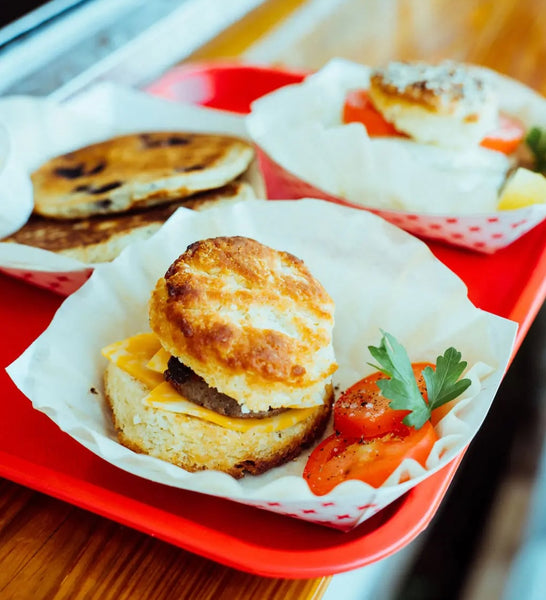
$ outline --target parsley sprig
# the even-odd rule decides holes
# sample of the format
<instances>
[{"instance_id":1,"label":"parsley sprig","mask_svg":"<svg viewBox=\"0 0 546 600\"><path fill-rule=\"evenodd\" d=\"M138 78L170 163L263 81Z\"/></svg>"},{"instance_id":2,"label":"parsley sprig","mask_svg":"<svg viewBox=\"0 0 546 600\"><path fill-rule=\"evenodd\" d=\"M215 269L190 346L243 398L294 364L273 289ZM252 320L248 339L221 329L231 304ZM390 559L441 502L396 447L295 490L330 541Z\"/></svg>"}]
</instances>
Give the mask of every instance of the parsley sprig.
<instances>
[{"instance_id":1,"label":"parsley sprig","mask_svg":"<svg viewBox=\"0 0 546 600\"><path fill-rule=\"evenodd\" d=\"M527 134L525 140L526 143L533 155L535 160L535 169L541 173L546 174L546 130L538 127L532 127Z\"/></svg>"},{"instance_id":2,"label":"parsley sprig","mask_svg":"<svg viewBox=\"0 0 546 600\"><path fill-rule=\"evenodd\" d=\"M471 384L470 379L459 379L468 364L461 360L461 353L452 347L448 348L443 355L437 357L435 370L428 366L423 370L428 396L428 405L420 392L413 371L411 362L404 347L389 333L382 331L382 338L379 346L369 346L370 353L379 365L368 363L388 377L388 379L380 379L377 383L383 395L390 400L390 407L396 410L408 410L412 411L402 420L406 424L419 430L430 417L432 410L446 403L462 394Z\"/></svg>"}]
</instances>

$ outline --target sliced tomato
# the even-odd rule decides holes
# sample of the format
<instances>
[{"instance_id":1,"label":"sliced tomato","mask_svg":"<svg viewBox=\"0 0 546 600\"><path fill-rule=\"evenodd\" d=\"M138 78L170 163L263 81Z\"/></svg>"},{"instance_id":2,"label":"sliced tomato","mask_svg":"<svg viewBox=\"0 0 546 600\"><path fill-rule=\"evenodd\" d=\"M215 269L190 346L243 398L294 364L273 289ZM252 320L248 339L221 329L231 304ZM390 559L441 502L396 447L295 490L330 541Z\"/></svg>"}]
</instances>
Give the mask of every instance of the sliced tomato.
<instances>
[{"instance_id":1,"label":"sliced tomato","mask_svg":"<svg viewBox=\"0 0 546 600\"><path fill-rule=\"evenodd\" d=\"M349 91L345 99L343 111L343 123L360 122L365 126L369 136L374 137L389 136L408 137L403 133L397 131L393 124L384 119L382 115L374 106L368 95L368 91L363 89ZM499 127L490 133L481 141L480 146L507 154L514 152L525 136L525 127L519 120L501 113L499 119Z\"/></svg>"},{"instance_id":2,"label":"sliced tomato","mask_svg":"<svg viewBox=\"0 0 546 600\"><path fill-rule=\"evenodd\" d=\"M390 401L383 396L377 384L378 380L387 378L383 373L376 372L354 384L341 395L334 405L334 429L343 436L349 438L372 438L391 433L401 435L408 435L408 427L401 422L410 411L406 410L393 410L390 406ZM430 363L414 363L412 367L421 393L427 401L426 387L422 372L426 366L435 367Z\"/></svg>"},{"instance_id":3,"label":"sliced tomato","mask_svg":"<svg viewBox=\"0 0 546 600\"><path fill-rule=\"evenodd\" d=\"M490 133L482 140L481 145L483 147L501 152L505 154L510 154L515 151L525 136L525 126L518 120L501 113L499 117L499 125L498 129Z\"/></svg>"},{"instance_id":4,"label":"sliced tomato","mask_svg":"<svg viewBox=\"0 0 546 600\"><path fill-rule=\"evenodd\" d=\"M350 440L335 434L325 439L311 454L306 464L303 475L307 481L312 492L318 495L325 495L343 481L354 479L365 482L374 487L380 487L401 463L406 458L415 460L424 467L431 450L438 437L431 423L427 421L419 431L408 427L408 433L404 436L390 434L370 440Z\"/></svg>"},{"instance_id":5,"label":"sliced tomato","mask_svg":"<svg viewBox=\"0 0 546 600\"><path fill-rule=\"evenodd\" d=\"M369 136L393 136L408 137L397 131L392 124L385 120L381 113L375 108L368 95L367 90L363 89L349 91L346 97L343 110L343 123L360 122L365 126Z\"/></svg>"}]
</instances>

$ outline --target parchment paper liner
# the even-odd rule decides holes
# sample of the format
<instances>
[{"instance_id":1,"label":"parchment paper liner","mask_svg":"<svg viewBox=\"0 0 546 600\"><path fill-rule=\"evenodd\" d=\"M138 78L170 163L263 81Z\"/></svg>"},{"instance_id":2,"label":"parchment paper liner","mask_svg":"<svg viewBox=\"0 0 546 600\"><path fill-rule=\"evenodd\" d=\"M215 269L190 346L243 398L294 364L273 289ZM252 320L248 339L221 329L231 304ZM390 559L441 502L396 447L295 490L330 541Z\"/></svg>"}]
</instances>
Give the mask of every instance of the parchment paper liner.
<instances>
[{"instance_id":1,"label":"parchment paper liner","mask_svg":"<svg viewBox=\"0 0 546 600\"><path fill-rule=\"evenodd\" d=\"M430 253L425 244L370 213L313 200L279 203L254 201L212 209L205 214L180 208L152 239L132 245L111 263L98 266L88 281L62 304L48 329L7 369L11 377L38 410L45 412L62 429L93 452L120 468L157 482L214 495L345 530L354 527L454 458L469 443L488 411L510 355L516 327L514 323L476 309L467 298L465 285ZM407 472L413 479L399 485L392 481L377 491L358 481L349 481L340 485L327 496L315 497L300 476L307 455L258 477L248 477L238 481L225 474L210 471L191 474L161 460L131 452L118 443L102 395L102 378L105 362L99 350L108 343L147 330L147 302L154 283L188 244L205 237L237 234L250 236L275 248L287 250L302 258L336 301L335 349L339 367L333 381L341 390L369 372L367 345L378 343L381 327L396 336L406 347L413 361L434 359L451 344L460 350L471 368L467 374L475 383L437 428L443 437L431 453L429 472L407 460L392 478Z\"/></svg>"},{"instance_id":2,"label":"parchment paper liner","mask_svg":"<svg viewBox=\"0 0 546 600\"><path fill-rule=\"evenodd\" d=\"M62 104L43 98L17 96L0 99L0 185L13 193L2 199L3 220L0 220L0 239L20 228L27 221L33 206L33 195L30 174L46 160L74 149L121 134L148 131L173 130L218 133L248 138L243 117L228 112L177 103L154 97L145 93L110 83L99 83ZM79 287L89 276L93 266L56 253L20 244L0 243L0 271L62 294L69 294ZM256 161L249 170L248 177L259 198L264 196L263 183ZM9 201L13 194L18 198L16 202ZM2 170L2 155L6 166Z\"/></svg>"},{"instance_id":3,"label":"parchment paper liner","mask_svg":"<svg viewBox=\"0 0 546 600\"><path fill-rule=\"evenodd\" d=\"M255 101L247 121L249 133L261 149L261 161L269 199L314 197L370 210L414 234L489 253L508 245L542 221L546 215L546 204L537 204L522 209L507 211L496 211L498 192L507 163L503 155L481 149L461 153L389 138L369 138L361 124L342 125L340 114L347 90L367 86L371 68L337 58L300 84L286 86ZM521 119L527 127L546 125L546 100L526 86L485 68L469 67L495 86L499 93L501 110Z\"/></svg>"}]
</instances>

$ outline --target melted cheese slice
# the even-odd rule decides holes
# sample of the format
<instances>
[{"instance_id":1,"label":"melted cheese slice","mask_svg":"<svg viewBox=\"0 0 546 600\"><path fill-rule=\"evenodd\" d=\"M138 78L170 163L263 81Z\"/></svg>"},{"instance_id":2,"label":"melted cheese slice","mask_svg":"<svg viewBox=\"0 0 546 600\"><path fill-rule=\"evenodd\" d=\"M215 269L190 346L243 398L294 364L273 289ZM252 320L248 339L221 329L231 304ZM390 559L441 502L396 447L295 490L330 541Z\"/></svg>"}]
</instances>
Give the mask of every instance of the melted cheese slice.
<instances>
[{"instance_id":1,"label":"melted cheese slice","mask_svg":"<svg viewBox=\"0 0 546 600\"><path fill-rule=\"evenodd\" d=\"M162 373L151 369L146 366L147 364L162 346L154 333L143 333L112 344L102 349L102 354L117 366L151 389L162 383L164 380Z\"/></svg>"},{"instance_id":2,"label":"melted cheese slice","mask_svg":"<svg viewBox=\"0 0 546 600\"><path fill-rule=\"evenodd\" d=\"M146 367L159 373L163 373L167 370L168 366L168 362L171 356L162 346L153 356L146 365Z\"/></svg>"},{"instance_id":3,"label":"melted cheese slice","mask_svg":"<svg viewBox=\"0 0 546 600\"><path fill-rule=\"evenodd\" d=\"M152 390L148 396L144 398L144 403L149 406L195 417L208 421L225 428L241 432L246 432L251 430L262 433L273 432L289 428L312 414L315 408L297 409L291 409L276 416L263 418L234 418L221 415L216 412L200 406L186 399L173 388L167 381Z\"/></svg>"},{"instance_id":4,"label":"melted cheese slice","mask_svg":"<svg viewBox=\"0 0 546 600\"><path fill-rule=\"evenodd\" d=\"M103 348L102 354L117 366L149 388L151 392L142 400L146 406L199 418L230 430L241 432L251 431L265 433L284 430L302 421L312 414L316 407L288 410L276 416L263 418L234 418L225 416L198 405L186 399L164 380L163 373L166 369L170 354L163 349L157 337L152 332L136 335Z\"/></svg>"}]
</instances>

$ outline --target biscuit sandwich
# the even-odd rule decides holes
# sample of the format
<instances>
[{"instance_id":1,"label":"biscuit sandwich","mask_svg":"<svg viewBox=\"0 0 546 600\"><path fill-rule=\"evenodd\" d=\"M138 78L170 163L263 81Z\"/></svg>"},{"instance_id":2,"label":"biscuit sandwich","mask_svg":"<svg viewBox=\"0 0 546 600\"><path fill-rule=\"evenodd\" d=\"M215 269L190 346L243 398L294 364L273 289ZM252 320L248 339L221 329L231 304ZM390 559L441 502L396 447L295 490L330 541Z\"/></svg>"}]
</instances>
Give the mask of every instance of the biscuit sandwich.
<instances>
[{"instance_id":1,"label":"biscuit sandwich","mask_svg":"<svg viewBox=\"0 0 546 600\"><path fill-rule=\"evenodd\" d=\"M243 237L217 237L196 242L174 261L152 291L149 307L149 318L152 331L110 345L102 351L109 360L105 374L105 393L119 441L135 451L158 457L192 472L207 469L222 471L238 478L248 474L256 475L289 461L321 436L329 419L333 398L332 375L336 369L332 340L334 303L324 288L313 276L301 260L288 253L272 249L252 239Z\"/></svg>"},{"instance_id":2,"label":"biscuit sandwich","mask_svg":"<svg viewBox=\"0 0 546 600\"><path fill-rule=\"evenodd\" d=\"M465 65L449 61L436 64L430 64L418 62L391 62L383 69L375 69L370 78L369 97L375 107L399 132L404 133L417 142L453 147L477 145L487 134L498 126L499 106L495 92L487 82L476 75Z\"/></svg>"},{"instance_id":3,"label":"biscuit sandwich","mask_svg":"<svg viewBox=\"0 0 546 600\"><path fill-rule=\"evenodd\" d=\"M3 241L20 243L65 255L87 263L110 261L132 242L149 238L179 206L201 211L218 204L255 198L256 180L248 174L255 155L253 147L244 140L224 135L176 132L154 132L120 136L81 148L49 160L33 173L34 211L26 225Z\"/></svg>"}]
</instances>

